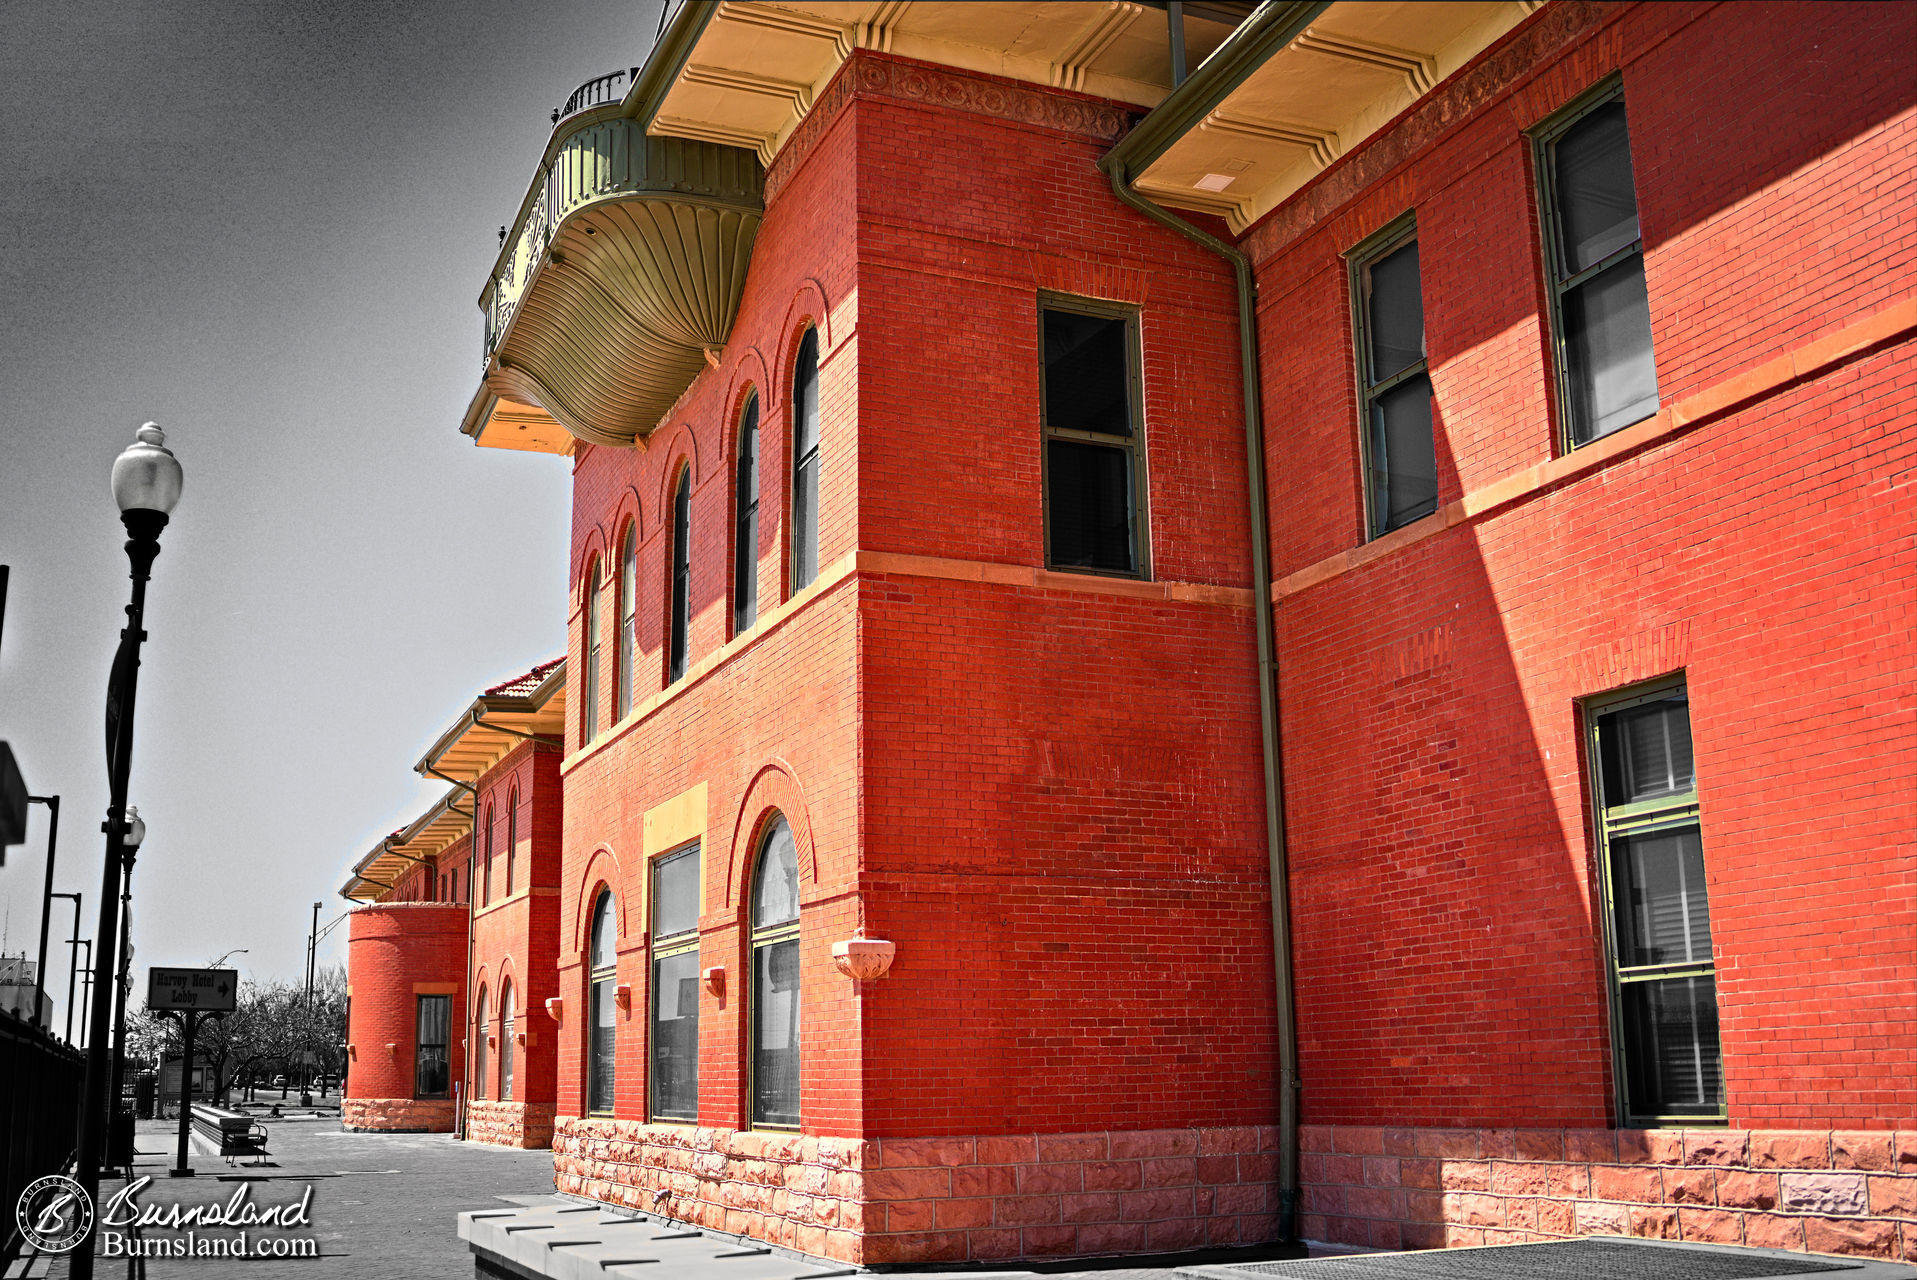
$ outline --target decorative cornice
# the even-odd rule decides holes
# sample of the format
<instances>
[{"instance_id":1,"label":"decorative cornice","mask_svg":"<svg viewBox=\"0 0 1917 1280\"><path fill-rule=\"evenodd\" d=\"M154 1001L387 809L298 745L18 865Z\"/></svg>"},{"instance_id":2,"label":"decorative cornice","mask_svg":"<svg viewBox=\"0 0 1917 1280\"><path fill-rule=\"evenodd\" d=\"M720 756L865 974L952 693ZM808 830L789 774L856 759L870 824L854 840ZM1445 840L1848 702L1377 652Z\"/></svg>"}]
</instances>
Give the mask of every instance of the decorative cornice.
<instances>
[{"instance_id":1,"label":"decorative cornice","mask_svg":"<svg viewBox=\"0 0 1917 1280\"><path fill-rule=\"evenodd\" d=\"M1200 123L1200 129L1244 136L1259 140L1296 146L1308 151L1318 167L1326 167L1336 159L1341 149L1337 132L1313 126L1258 119L1229 113L1221 109L1213 112Z\"/></svg>"},{"instance_id":2,"label":"decorative cornice","mask_svg":"<svg viewBox=\"0 0 1917 1280\"><path fill-rule=\"evenodd\" d=\"M854 41L857 47L891 53L894 32L913 0L877 0L867 17L854 26Z\"/></svg>"},{"instance_id":3,"label":"decorative cornice","mask_svg":"<svg viewBox=\"0 0 1917 1280\"><path fill-rule=\"evenodd\" d=\"M1427 92L1435 85L1435 60L1427 56L1377 43L1332 35L1308 28L1293 41L1291 47L1399 74L1414 94Z\"/></svg>"},{"instance_id":4,"label":"decorative cornice","mask_svg":"<svg viewBox=\"0 0 1917 1280\"><path fill-rule=\"evenodd\" d=\"M851 52L851 34L845 25L831 20L775 7L752 0L722 0L717 9L717 17L723 20L832 43L841 58Z\"/></svg>"},{"instance_id":5,"label":"decorative cornice","mask_svg":"<svg viewBox=\"0 0 1917 1280\"><path fill-rule=\"evenodd\" d=\"M1129 28L1143 10L1143 6L1128 0L1109 0L1106 10L1082 29L1076 39L1050 67L1050 81L1053 86L1078 91L1083 89L1088 69L1101 53Z\"/></svg>"},{"instance_id":6,"label":"decorative cornice","mask_svg":"<svg viewBox=\"0 0 1917 1280\"><path fill-rule=\"evenodd\" d=\"M689 64L681 71L682 82L709 86L783 101L792 109L802 113L810 109L812 102L812 86L721 67Z\"/></svg>"}]
</instances>

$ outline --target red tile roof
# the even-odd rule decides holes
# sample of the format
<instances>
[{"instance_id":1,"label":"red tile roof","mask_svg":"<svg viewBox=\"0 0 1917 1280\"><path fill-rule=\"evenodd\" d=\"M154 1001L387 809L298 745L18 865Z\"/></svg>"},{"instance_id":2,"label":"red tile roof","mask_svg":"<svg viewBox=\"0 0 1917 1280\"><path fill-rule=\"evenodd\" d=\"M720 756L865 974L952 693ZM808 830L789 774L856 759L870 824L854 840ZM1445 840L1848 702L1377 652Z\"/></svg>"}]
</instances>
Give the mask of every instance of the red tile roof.
<instances>
[{"instance_id":1,"label":"red tile roof","mask_svg":"<svg viewBox=\"0 0 1917 1280\"><path fill-rule=\"evenodd\" d=\"M559 657L548 661L515 678L485 689L482 696L524 696L533 692L551 671L563 662L565 658Z\"/></svg>"}]
</instances>

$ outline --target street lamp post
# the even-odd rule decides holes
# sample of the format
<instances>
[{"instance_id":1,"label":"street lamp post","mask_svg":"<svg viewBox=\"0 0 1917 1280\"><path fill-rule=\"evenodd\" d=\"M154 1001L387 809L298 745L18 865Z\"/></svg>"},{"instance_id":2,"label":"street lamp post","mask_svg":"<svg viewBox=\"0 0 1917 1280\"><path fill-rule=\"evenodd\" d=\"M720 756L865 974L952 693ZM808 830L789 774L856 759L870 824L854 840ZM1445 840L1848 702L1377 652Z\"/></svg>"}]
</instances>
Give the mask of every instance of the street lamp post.
<instances>
[{"instance_id":1,"label":"street lamp post","mask_svg":"<svg viewBox=\"0 0 1917 1280\"><path fill-rule=\"evenodd\" d=\"M126 846L130 824L138 819L127 810L140 646L146 636L143 626L145 591L161 534L180 495L183 477L178 461L165 447L163 431L154 423L141 425L134 442L114 460L110 485L128 536L124 547L130 563L131 597L108 684L105 729L110 788L105 833L95 984L103 992L116 975L120 878L132 855ZM100 1163L108 1115L111 1074L106 1055L109 1005L98 1000L90 1012L88 1056L76 1157L76 1180L89 1200L98 1204ZM92 1280L97 1218L71 1256L71 1280Z\"/></svg>"},{"instance_id":2,"label":"street lamp post","mask_svg":"<svg viewBox=\"0 0 1917 1280\"><path fill-rule=\"evenodd\" d=\"M43 898L33 1014L35 1024L45 1028L51 1014L44 1018L41 1011L47 985L45 977L50 926L50 914L53 891L60 799L57 794L49 797L29 796L29 802L45 805L49 810L49 825Z\"/></svg>"},{"instance_id":3,"label":"street lamp post","mask_svg":"<svg viewBox=\"0 0 1917 1280\"><path fill-rule=\"evenodd\" d=\"M318 919L323 904L317 901L313 905L312 925L309 934L306 971L306 1021L303 1041L301 1070L302 1080L301 1106L312 1107L311 1080L311 1034L314 1010L313 992L314 982L314 967L318 929Z\"/></svg>"},{"instance_id":4,"label":"street lamp post","mask_svg":"<svg viewBox=\"0 0 1917 1280\"><path fill-rule=\"evenodd\" d=\"M69 940L70 958L69 990L67 1004L65 1039L70 1046L73 1042L73 1019L77 987L79 931L82 893L52 893L51 897L71 899L74 904L74 926Z\"/></svg>"},{"instance_id":5,"label":"street lamp post","mask_svg":"<svg viewBox=\"0 0 1917 1280\"><path fill-rule=\"evenodd\" d=\"M94 948L93 939L76 939L75 947L86 949L87 957L85 965L78 970L82 987L80 998L81 1030L84 1044L89 1028L89 1013L92 1008Z\"/></svg>"},{"instance_id":6,"label":"street lamp post","mask_svg":"<svg viewBox=\"0 0 1917 1280\"><path fill-rule=\"evenodd\" d=\"M129 826L124 845L126 856L123 872L121 906L120 967L114 993L112 1081L109 1096L112 1117L107 1144L107 1163L116 1167L124 1164L130 1169L132 1154L130 1117L125 1132L121 1131L121 1101L123 1093L126 1055L125 1036L125 1011L131 985L130 892L134 858L144 839L146 824L138 817L136 807L128 805Z\"/></svg>"}]
</instances>

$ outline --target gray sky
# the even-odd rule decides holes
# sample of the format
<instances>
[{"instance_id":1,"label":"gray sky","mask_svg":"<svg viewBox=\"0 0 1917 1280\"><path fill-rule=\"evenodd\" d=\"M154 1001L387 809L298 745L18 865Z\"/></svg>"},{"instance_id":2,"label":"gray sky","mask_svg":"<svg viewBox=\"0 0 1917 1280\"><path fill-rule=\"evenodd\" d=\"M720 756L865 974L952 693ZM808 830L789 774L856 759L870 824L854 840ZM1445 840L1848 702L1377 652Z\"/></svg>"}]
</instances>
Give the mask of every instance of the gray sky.
<instances>
[{"instance_id":1,"label":"gray sky","mask_svg":"<svg viewBox=\"0 0 1917 1280\"><path fill-rule=\"evenodd\" d=\"M656 26L657 0L444 3L0 0L0 562L12 567L0 656L0 737L10 741L31 791L64 797L56 889L86 893L82 934L93 934L102 859L104 685L129 589L109 466L143 420L158 420L185 471L184 495L164 536L149 596L130 797L151 825L134 880L134 964L199 964L229 949L254 977L299 977L312 902L333 920L350 860L437 795L409 767L478 690L563 650L568 465L562 458L477 449L456 429L480 371L479 289L540 156L552 111L580 81L642 60ZM6 950L34 952L44 867L45 809L34 805L29 844L12 848L0 878ZM51 987L63 1003L71 903L56 902ZM344 959L344 926L322 943L322 963Z\"/></svg>"}]
</instances>

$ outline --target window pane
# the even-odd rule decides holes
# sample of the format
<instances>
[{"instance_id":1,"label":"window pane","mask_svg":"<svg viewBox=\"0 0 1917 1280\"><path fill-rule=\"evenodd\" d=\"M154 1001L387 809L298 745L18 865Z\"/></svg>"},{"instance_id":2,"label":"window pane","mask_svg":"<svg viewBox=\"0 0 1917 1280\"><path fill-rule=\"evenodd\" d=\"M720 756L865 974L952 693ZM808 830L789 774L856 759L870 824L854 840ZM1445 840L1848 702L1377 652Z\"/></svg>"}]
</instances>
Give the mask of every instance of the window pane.
<instances>
[{"instance_id":1,"label":"window pane","mask_svg":"<svg viewBox=\"0 0 1917 1280\"><path fill-rule=\"evenodd\" d=\"M1372 402L1370 453L1376 533L1383 533L1437 510L1437 485L1429 377L1422 374L1408 378Z\"/></svg>"},{"instance_id":2,"label":"window pane","mask_svg":"<svg viewBox=\"0 0 1917 1280\"><path fill-rule=\"evenodd\" d=\"M755 876L753 927L764 928L797 919L799 913L798 878L795 841L787 821L780 815L771 825L764 840L759 865Z\"/></svg>"},{"instance_id":3,"label":"window pane","mask_svg":"<svg viewBox=\"0 0 1917 1280\"><path fill-rule=\"evenodd\" d=\"M1574 275L1639 238L1624 102L1612 100L1586 114L1559 139L1554 148L1555 174L1564 278Z\"/></svg>"},{"instance_id":4,"label":"window pane","mask_svg":"<svg viewBox=\"0 0 1917 1280\"><path fill-rule=\"evenodd\" d=\"M474 1096L481 1098L487 1097L487 1038L490 1033L487 993L482 990L477 1004L476 1015L476 1031L474 1047Z\"/></svg>"},{"instance_id":5,"label":"window pane","mask_svg":"<svg viewBox=\"0 0 1917 1280\"><path fill-rule=\"evenodd\" d=\"M1649 416L1657 411L1657 388L1646 287L1641 254L1617 263L1561 297L1573 438L1583 444Z\"/></svg>"},{"instance_id":6,"label":"window pane","mask_svg":"<svg viewBox=\"0 0 1917 1280\"><path fill-rule=\"evenodd\" d=\"M748 401L740 431L735 496L736 517L734 582L735 592L734 631L740 632L750 628L756 620L758 537L759 466L758 459L758 401L756 395Z\"/></svg>"},{"instance_id":7,"label":"window pane","mask_svg":"<svg viewBox=\"0 0 1917 1280\"><path fill-rule=\"evenodd\" d=\"M614 1103L615 1061L614 980L609 977L591 982L591 1014L589 1029L591 1067L589 1085L589 1110L600 1112L612 1111Z\"/></svg>"},{"instance_id":8,"label":"window pane","mask_svg":"<svg viewBox=\"0 0 1917 1280\"><path fill-rule=\"evenodd\" d=\"M1369 266L1367 272L1369 289L1367 318L1371 383L1381 382L1425 357L1418 247L1415 240Z\"/></svg>"},{"instance_id":9,"label":"window pane","mask_svg":"<svg viewBox=\"0 0 1917 1280\"><path fill-rule=\"evenodd\" d=\"M1685 962L1710 963L1712 958L1709 913L1699 832L1696 826L1648 835L1614 839L1611 843L1614 903L1617 916L1619 964L1627 967Z\"/></svg>"},{"instance_id":10,"label":"window pane","mask_svg":"<svg viewBox=\"0 0 1917 1280\"><path fill-rule=\"evenodd\" d=\"M686 851L658 861L654 867L652 915L652 932L655 940L688 932L696 928L699 914L699 846L695 845Z\"/></svg>"},{"instance_id":11,"label":"window pane","mask_svg":"<svg viewBox=\"0 0 1917 1280\"><path fill-rule=\"evenodd\" d=\"M1616 741L1616 757L1606 761L1611 771L1605 782L1613 805L1692 790L1695 785L1687 700L1680 696L1615 715L1607 731Z\"/></svg>"},{"instance_id":12,"label":"window pane","mask_svg":"<svg viewBox=\"0 0 1917 1280\"><path fill-rule=\"evenodd\" d=\"M678 1119L695 1119L697 1114L697 1066L699 998L698 952L691 951L653 961L652 1111L655 1116Z\"/></svg>"},{"instance_id":13,"label":"window pane","mask_svg":"<svg viewBox=\"0 0 1917 1280\"><path fill-rule=\"evenodd\" d=\"M1710 976L1624 984L1622 992L1628 1068L1627 1092L1632 1115L1718 1115L1723 1105L1714 981Z\"/></svg>"},{"instance_id":14,"label":"window pane","mask_svg":"<svg viewBox=\"0 0 1917 1280\"><path fill-rule=\"evenodd\" d=\"M591 930L590 964L595 969L611 967L615 962L615 928L611 906L612 899L610 893L601 893L595 904Z\"/></svg>"},{"instance_id":15,"label":"window pane","mask_svg":"<svg viewBox=\"0 0 1917 1280\"><path fill-rule=\"evenodd\" d=\"M600 646L600 618L599 614L600 576L596 561L588 576L585 627L586 666L584 722L584 737L588 743L597 737Z\"/></svg>"},{"instance_id":16,"label":"window pane","mask_svg":"<svg viewBox=\"0 0 1917 1280\"><path fill-rule=\"evenodd\" d=\"M1132 418L1129 400L1128 323L1122 318L1046 309L1042 313L1045 372L1044 405L1046 426L1054 430L1086 431L1126 437L1132 435Z\"/></svg>"},{"instance_id":17,"label":"window pane","mask_svg":"<svg viewBox=\"0 0 1917 1280\"><path fill-rule=\"evenodd\" d=\"M1053 438L1047 441L1047 496L1051 563L1124 572L1133 572L1131 458L1129 449Z\"/></svg>"},{"instance_id":18,"label":"window pane","mask_svg":"<svg viewBox=\"0 0 1917 1280\"><path fill-rule=\"evenodd\" d=\"M514 1002L512 989L508 986L503 993L501 1001L500 1068L500 1087L499 1096L501 1100L512 1100L514 1096L513 1086L515 1057L513 1039L516 1031Z\"/></svg>"},{"instance_id":19,"label":"window pane","mask_svg":"<svg viewBox=\"0 0 1917 1280\"><path fill-rule=\"evenodd\" d=\"M419 996L417 1014L415 1097L423 1098L445 1097L449 1094L450 1076L448 1052L449 1012L449 996Z\"/></svg>"},{"instance_id":20,"label":"window pane","mask_svg":"<svg viewBox=\"0 0 1917 1280\"><path fill-rule=\"evenodd\" d=\"M794 447L792 539L793 579L795 590L805 587L818 577L819 474L820 468L817 367L817 329L808 331L801 343L794 376Z\"/></svg>"},{"instance_id":21,"label":"window pane","mask_svg":"<svg viewBox=\"0 0 1917 1280\"><path fill-rule=\"evenodd\" d=\"M690 516L689 501L689 471L681 473L674 500L673 570L670 633L670 680L678 680L686 671L689 616Z\"/></svg>"},{"instance_id":22,"label":"window pane","mask_svg":"<svg viewBox=\"0 0 1917 1280\"><path fill-rule=\"evenodd\" d=\"M799 1019L800 1013L799 940L791 939L754 949L754 995L753 1120L763 1124L799 1124Z\"/></svg>"},{"instance_id":23,"label":"window pane","mask_svg":"<svg viewBox=\"0 0 1917 1280\"><path fill-rule=\"evenodd\" d=\"M620 619L617 660L618 676L618 716L622 718L631 711L634 683L633 663L635 648L636 614L636 530L629 525L625 537L621 560L620 583Z\"/></svg>"}]
</instances>

